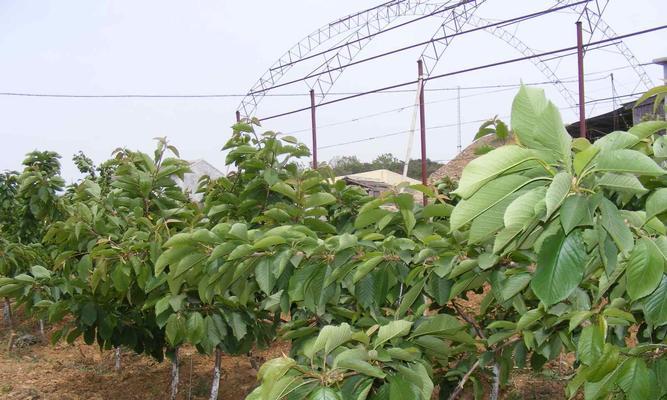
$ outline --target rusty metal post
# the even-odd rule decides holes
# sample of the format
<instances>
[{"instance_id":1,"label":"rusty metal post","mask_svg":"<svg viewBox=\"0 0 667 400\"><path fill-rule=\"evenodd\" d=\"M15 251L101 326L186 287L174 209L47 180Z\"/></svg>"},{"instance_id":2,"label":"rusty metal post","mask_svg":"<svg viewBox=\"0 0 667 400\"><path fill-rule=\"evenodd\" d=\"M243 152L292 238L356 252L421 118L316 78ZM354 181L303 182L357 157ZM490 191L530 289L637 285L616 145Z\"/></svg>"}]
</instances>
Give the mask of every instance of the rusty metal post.
<instances>
[{"instance_id":1,"label":"rusty metal post","mask_svg":"<svg viewBox=\"0 0 667 400\"><path fill-rule=\"evenodd\" d=\"M421 150L421 178L423 185L427 185L427 174L426 151L426 125L425 118L424 95L423 65L421 58L420 58L418 61L419 101L420 132ZM423 204L427 205L427 198L425 194L423 196Z\"/></svg>"},{"instance_id":2,"label":"rusty metal post","mask_svg":"<svg viewBox=\"0 0 667 400\"><path fill-rule=\"evenodd\" d=\"M317 156L317 145L316 122L316 111L315 98L315 94L313 88L310 91L311 115L312 141L312 157L313 169L317 169L318 165Z\"/></svg>"},{"instance_id":3,"label":"rusty metal post","mask_svg":"<svg viewBox=\"0 0 667 400\"><path fill-rule=\"evenodd\" d=\"M579 123L580 137L587 138L586 120L584 82L584 51L583 44L582 21L576 22L577 38L577 47L578 69L578 79L579 101L579 117L580 121Z\"/></svg>"},{"instance_id":4,"label":"rusty metal post","mask_svg":"<svg viewBox=\"0 0 667 400\"><path fill-rule=\"evenodd\" d=\"M240 112L238 109L235 114L236 116L236 121L237 123L241 121L241 117Z\"/></svg>"}]
</instances>

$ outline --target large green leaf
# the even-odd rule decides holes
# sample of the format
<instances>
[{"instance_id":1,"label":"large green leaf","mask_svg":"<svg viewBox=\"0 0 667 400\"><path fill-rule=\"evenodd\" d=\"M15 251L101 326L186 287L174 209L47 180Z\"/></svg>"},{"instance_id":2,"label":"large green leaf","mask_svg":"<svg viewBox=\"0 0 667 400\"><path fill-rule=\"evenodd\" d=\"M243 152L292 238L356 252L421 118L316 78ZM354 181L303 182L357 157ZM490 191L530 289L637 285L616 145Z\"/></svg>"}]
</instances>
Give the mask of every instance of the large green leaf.
<instances>
[{"instance_id":1,"label":"large green leaf","mask_svg":"<svg viewBox=\"0 0 667 400\"><path fill-rule=\"evenodd\" d=\"M304 207L307 208L316 207L333 203L337 200L335 197L329 193L323 192L319 192L321 193L316 193L306 196L304 203Z\"/></svg>"},{"instance_id":2,"label":"large green leaf","mask_svg":"<svg viewBox=\"0 0 667 400\"><path fill-rule=\"evenodd\" d=\"M637 178L636 176L629 174L606 173L596 182L600 186L618 192L636 195L642 195L648 191Z\"/></svg>"},{"instance_id":3,"label":"large green leaf","mask_svg":"<svg viewBox=\"0 0 667 400\"><path fill-rule=\"evenodd\" d=\"M598 148L602 151L608 151L621 149L630 148L635 145L639 142L639 138L637 136L624 132L619 131L615 131L608 134L595 141L594 146Z\"/></svg>"},{"instance_id":4,"label":"large green leaf","mask_svg":"<svg viewBox=\"0 0 667 400\"><path fill-rule=\"evenodd\" d=\"M560 206L570 191L572 184L572 175L566 172L559 172L553 179L546 192L546 202L547 214L545 219L548 219Z\"/></svg>"},{"instance_id":5,"label":"large green leaf","mask_svg":"<svg viewBox=\"0 0 667 400\"><path fill-rule=\"evenodd\" d=\"M649 376L649 371L645 363L641 358L631 357L619 368L618 384L626 395L628 400L646 400L652 398L651 394L652 390L651 384Z\"/></svg>"},{"instance_id":6,"label":"large green leaf","mask_svg":"<svg viewBox=\"0 0 667 400\"><path fill-rule=\"evenodd\" d=\"M512 169L525 163L535 158L534 153L530 150L514 145L509 145L498 148L471 161L464 169L458 187L454 192L466 200L471 196L488 182Z\"/></svg>"},{"instance_id":7,"label":"large green leaf","mask_svg":"<svg viewBox=\"0 0 667 400\"><path fill-rule=\"evenodd\" d=\"M647 221L660 214L667 211L667 188L659 188L649 196L646 202L646 219Z\"/></svg>"},{"instance_id":8,"label":"large green leaf","mask_svg":"<svg viewBox=\"0 0 667 400\"><path fill-rule=\"evenodd\" d=\"M576 227L582 225L589 225L592 223L592 219L588 205L588 202L586 197L579 195L574 195L566 198L560 209L560 221L566 234L568 234Z\"/></svg>"},{"instance_id":9,"label":"large green leaf","mask_svg":"<svg viewBox=\"0 0 667 400\"><path fill-rule=\"evenodd\" d=\"M634 238L629 228L625 223L617 207L610 201L605 198L604 197L600 203L601 217L601 223L603 227L612 238L620 250L626 253L630 251L634 245Z\"/></svg>"},{"instance_id":10,"label":"large green leaf","mask_svg":"<svg viewBox=\"0 0 667 400\"><path fill-rule=\"evenodd\" d=\"M615 150L602 152L597 156L596 170L604 172L632 173L637 175L658 176L665 174L665 170L660 167L650 158L644 154L638 151L626 149Z\"/></svg>"},{"instance_id":11,"label":"large green leaf","mask_svg":"<svg viewBox=\"0 0 667 400\"><path fill-rule=\"evenodd\" d=\"M529 178L518 175L508 175L496 179L490 182L480 189L473 195L467 199L459 202L454 209L451 216L450 224L452 230L457 230L503 200L526 184Z\"/></svg>"},{"instance_id":12,"label":"large green leaf","mask_svg":"<svg viewBox=\"0 0 667 400\"><path fill-rule=\"evenodd\" d=\"M327 355L329 353L335 348L348 341L352 338L352 331L348 323L343 323L338 326L328 325L322 328L311 350L313 354L308 354L309 358L313 358L314 354L323 349Z\"/></svg>"},{"instance_id":13,"label":"large green leaf","mask_svg":"<svg viewBox=\"0 0 667 400\"><path fill-rule=\"evenodd\" d=\"M390 322L387 324L380 327L375 342L375 348L379 347L384 343L394 338L398 337L402 337L408 334L412 326L412 322L405 320L396 320Z\"/></svg>"},{"instance_id":14,"label":"large green leaf","mask_svg":"<svg viewBox=\"0 0 667 400\"><path fill-rule=\"evenodd\" d=\"M463 328L459 320L452 316L445 314L437 314L439 315L425 317L420 319L411 336L412 338L425 335L434 335L436 336L444 334L452 334L458 332Z\"/></svg>"},{"instance_id":15,"label":"large green leaf","mask_svg":"<svg viewBox=\"0 0 667 400\"><path fill-rule=\"evenodd\" d=\"M646 296L654 291L659 285L663 275L664 265L663 257L658 249L652 241L646 238L641 238L634 247L627 262L626 271L626 286L628 294L632 300L636 300Z\"/></svg>"},{"instance_id":16,"label":"large green leaf","mask_svg":"<svg viewBox=\"0 0 667 400\"><path fill-rule=\"evenodd\" d=\"M331 388L327 387L320 387L313 392L308 398L308 400L341 400L341 397L339 393Z\"/></svg>"},{"instance_id":17,"label":"large green leaf","mask_svg":"<svg viewBox=\"0 0 667 400\"><path fill-rule=\"evenodd\" d=\"M646 138L662 130L667 129L667 121L662 121L657 120L653 121L647 121L637 124L630 128L628 132L632 134L640 139Z\"/></svg>"},{"instance_id":18,"label":"large green leaf","mask_svg":"<svg viewBox=\"0 0 667 400\"><path fill-rule=\"evenodd\" d=\"M524 226L529 222L533 220L535 216L535 205L539 202L545 200L546 191L546 187L539 187L531 190L514 199L507 207L504 213L503 220L506 227L513 225Z\"/></svg>"},{"instance_id":19,"label":"large green leaf","mask_svg":"<svg viewBox=\"0 0 667 400\"><path fill-rule=\"evenodd\" d=\"M528 148L539 151L541 156L551 163L560 163L569 171L571 167L571 158L570 151L572 139L566 130L557 107L547 100L542 89L522 86L514 99L512 106L511 125L519 143Z\"/></svg>"},{"instance_id":20,"label":"large green leaf","mask_svg":"<svg viewBox=\"0 0 667 400\"><path fill-rule=\"evenodd\" d=\"M535 294L545 305L549 306L565 299L570 295L582 280L587 257L585 244L579 231L574 231L566 236L562 230L555 235L551 236L543 244L538 255L537 268L531 286Z\"/></svg>"},{"instance_id":21,"label":"large green leaf","mask_svg":"<svg viewBox=\"0 0 667 400\"><path fill-rule=\"evenodd\" d=\"M660 283L657 289L644 300L644 310L647 321L656 326L659 326L667 324L667 275L663 275Z\"/></svg>"}]
</instances>

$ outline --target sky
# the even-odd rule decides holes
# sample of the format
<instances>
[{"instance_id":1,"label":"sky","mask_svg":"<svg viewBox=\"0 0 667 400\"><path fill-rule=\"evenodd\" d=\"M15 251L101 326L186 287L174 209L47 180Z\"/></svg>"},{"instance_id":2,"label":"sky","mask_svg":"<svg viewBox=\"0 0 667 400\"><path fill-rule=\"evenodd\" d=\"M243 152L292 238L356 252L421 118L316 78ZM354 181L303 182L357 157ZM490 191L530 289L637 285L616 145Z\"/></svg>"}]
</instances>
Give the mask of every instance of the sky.
<instances>
[{"instance_id":1,"label":"sky","mask_svg":"<svg viewBox=\"0 0 667 400\"><path fill-rule=\"evenodd\" d=\"M222 171L228 171L221 148L229 137L240 99L282 54L308 34L344 16L377 5L381 0L318 0L260 1L195 0L186 2L170 0L32 0L0 0L0 92L91 95L145 94L152 95L232 94L225 98L67 98L0 96L0 170L20 170L23 157L29 150L53 150L62 155L63 175L70 183L81 177L70 158L81 150L99 164L119 147L151 152L155 137L166 136L186 160L205 159ZM457 154L459 120L463 148L471 142L482 120L497 115L507 121L518 83L537 83L549 80L529 61L432 80L426 86L427 157L445 162ZM336 156L353 155L370 162L377 155L390 152L403 159L407 150L416 86L410 86L399 92L376 94L317 108L319 160L326 161ZM614 46L587 52L585 59L587 114L593 115L612 110L612 98L611 73L618 96L646 90L618 48ZM421 47L347 68L324 100L415 79ZM516 49L485 31L456 36L433 72L440 74L521 56ZM567 10L505 27L536 53L576 45L576 14ZM619 35L664 24L667 16L666 0L611 0L602 18ZM375 37L364 46L357 58L363 58L432 38L443 18L430 17ZM649 64L653 59L667 56L667 29L623 41L657 86L663 75L662 67ZM264 98L254 114L259 118L309 105L308 86L303 82L269 91L274 96ZM556 1L489 0L480 5L475 15L493 22L550 8ZM304 112L265 121L261 129L290 133L310 146L310 113ZM576 97L576 57L571 56L546 62ZM565 123L576 121L578 113L552 84L539 84L560 109ZM322 56L292 67L282 81L298 79L322 64ZM419 144L415 138L411 157L419 158ZM394 25L416 18L407 16L394 20ZM343 35L325 43L325 48L340 41Z\"/></svg>"}]
</instances>

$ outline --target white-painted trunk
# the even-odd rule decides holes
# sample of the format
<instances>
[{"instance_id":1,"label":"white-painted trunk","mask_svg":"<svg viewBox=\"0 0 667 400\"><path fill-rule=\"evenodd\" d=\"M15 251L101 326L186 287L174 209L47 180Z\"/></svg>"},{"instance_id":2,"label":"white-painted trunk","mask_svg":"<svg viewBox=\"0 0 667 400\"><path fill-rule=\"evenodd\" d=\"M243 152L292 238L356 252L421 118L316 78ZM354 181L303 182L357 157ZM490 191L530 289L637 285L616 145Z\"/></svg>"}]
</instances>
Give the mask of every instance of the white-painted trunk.
<instances>
[{"instance_id":1,"label":"white-painted trunk","mask_svg":"<svg viewBox=\"0 0 667 400\"><path fill-rule=\"evenodd\" d=\"M178 392L180 363L178 352L178 346L174 350L174 358L172 362L171 379L171 393L170 400L176 400Z\"/></svg>"},{"instance_id":2,"label":"white-painted trunk","mask_svg":"<svg viewBox=\"0 0 667 400\"><path fill-rule=\"evenodd\" d=\"M44 321L41 319L39 319L39 329L42 340L43 339L45 338Z\"/></svg>"},{"instance_id":3,"label":"white-painted trunk","mask_svg":"<svg viewBox=\"0 0 667 400\"><path fill-rule=\"evenodd\" d=\"M209 400L217 400L218 398L219 389L221 376L221 362L222 352L219 347L216 347L215 354L215 361L213 374L213 378Z\"/></svg>"},{"instance_id":4,"label":"white-painted trunk","mask_svg":"<svg viewBox=\"0 0 667 400\"><path fill-rule=\"evenodd\" d=\"M9 300L9 298L5 297L4 299L3 316L5 325L10 329L8 330L13 330L13 326L11 304Z\"/></svg>"},{"instance_id":5,"label":"white-painted trunk","mask_svg":"<svg viewBox=\"0 0 667 400\"><path fill-rule=\"evenodd\" d=\"M114 355L115 357L115 364L114 369L118 374L121 370L121 347L119 347L121 346L115 347Z\"/></svg>"}]
</instances>

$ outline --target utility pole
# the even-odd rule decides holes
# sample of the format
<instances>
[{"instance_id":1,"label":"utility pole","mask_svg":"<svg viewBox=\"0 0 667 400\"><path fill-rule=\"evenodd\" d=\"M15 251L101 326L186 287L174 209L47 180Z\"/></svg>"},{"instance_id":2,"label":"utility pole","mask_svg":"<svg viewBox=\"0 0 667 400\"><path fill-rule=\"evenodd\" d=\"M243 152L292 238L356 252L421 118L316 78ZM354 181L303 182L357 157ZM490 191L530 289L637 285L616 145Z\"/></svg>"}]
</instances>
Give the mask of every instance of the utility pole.
<instances>
[{"instance_id":1,"label":"utility pole","mask_svg":"<svg viewBox=\"0 0 667 400\"><path fill-rule=\"evenodd\" d=\"M418 60L418 65L419 95L420 128L421 148L421 176L423 185L427 185L426 142L426 125L425 118L424 95L423 63L421 59ZM427 198L425 193L423 196L423 204L427 205Z\"/></svg>"},{"instance_id":2,"label":"utility pole","mask_svg":"<svg viewBox=\"0 0 667 400\"><path fill-rule=\"evenodd\" d=\"M457 150L459 154L461 153L462 149L462 143L461 122L461 103L460 90L460 86L457 86Z\"/></svg>"},{"instance_id":3,"label":"utility pole","mask_svg":"<svg viewBox=\"0 0 667 400\"><path fill-rule=\"evenodd\" d=\"M584 83L584 58L583 39L582 24L581 20L576 22L577 38L577 47L578 69L578 78L579 100L579 117L580 121L579 123L580 137L585 138L587 137L586 125Z\"/></svg>"},{"instance_id":4,"label":"utility pole","mask_svg":"<svg viewBox=\"0 0 667 400\"><path fill-rule=\"evenodd\" d=\"M311 116L312 141L312 168L316 170L318 166L317 153L317 146L316 123L316 111L315 98L315 94L313 89L311 89L310 92Z\"/></svg>"}]
</instances>

